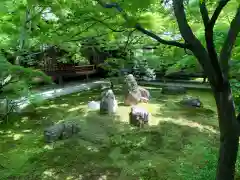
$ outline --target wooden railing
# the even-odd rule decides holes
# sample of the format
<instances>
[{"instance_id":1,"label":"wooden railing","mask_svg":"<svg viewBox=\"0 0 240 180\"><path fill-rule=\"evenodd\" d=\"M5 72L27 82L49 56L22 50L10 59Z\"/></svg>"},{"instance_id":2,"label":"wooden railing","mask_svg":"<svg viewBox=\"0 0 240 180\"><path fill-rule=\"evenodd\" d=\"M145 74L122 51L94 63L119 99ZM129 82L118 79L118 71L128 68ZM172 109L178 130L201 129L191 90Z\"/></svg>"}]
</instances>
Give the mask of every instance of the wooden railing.
<instances>
[{"instance_id":1,"label":"wooden railing","mask_svg":"<svg viewBox=\"0 0 240 180\"><path fill-rule=\"evenodd\" d=\"M96 70L94 65L84 65L82 66L75 66L74 68L76 72L76 73L83 72L95 72Z\"/></svg>"},{"instance_id":2,"label":"wooden railing","mask_svg":"<svg viewBox=\"0 0 240 180\"><path fill-rule=\"evenodd\" d=\"M70 65L62 64L60 65L58 65L53 68L41 69L44 72L49 76L51 76L53 80L58 80L59 84L62 84L63 82L63 77L67 77L82 76L80 75L86 76L86 80L90 79L89 78L89 75L94 74L97 72L95 65L85 65L77 66L69 64Z\"/></svg>"},{"instance_id":3,"label":"wooden railing","mask_svg":"<svg viewBox=\"0 0 240 180\"><path fill-rule=\"evenodd\" d=\"M81 75L90 74L94 74L96 71L96 69L94 65L83 65L79 66L71 65L61 64L63 65L59 65L51 69L52 68L48 69L42 69L42 71L46 72L48 74L55 74L72 75L70 74L74 75L78 75L77 74Z\"/></svg>"}]
</instances>

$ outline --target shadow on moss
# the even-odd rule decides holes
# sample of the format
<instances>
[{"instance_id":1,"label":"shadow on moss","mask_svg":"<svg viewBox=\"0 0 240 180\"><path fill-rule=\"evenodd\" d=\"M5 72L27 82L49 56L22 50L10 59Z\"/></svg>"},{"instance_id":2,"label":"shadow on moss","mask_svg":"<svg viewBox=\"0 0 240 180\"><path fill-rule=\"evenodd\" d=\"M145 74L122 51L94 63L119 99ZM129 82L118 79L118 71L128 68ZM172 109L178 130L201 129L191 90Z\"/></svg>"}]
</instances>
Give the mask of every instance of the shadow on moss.
<instances>
[{"instance_id":1,"label":"shadow on moss","mask_svg":"<svg viewBox=\"0 0 240 180\"><path fill-rule=\"evenodd\" d=\"M199 115L191 116L184 114L185 110L175 109L173 105L177 97L163 96L158 94L158 90L154 90L150 104L157 109L152 118L159 123L155 126L151 126L141 129L131 127L128 123L123 121L127 116L126 107L120 106L121 111L119 115L113 116L101 115L97 112L87 110L87 102L99 98L99 91L77 93L48 102L37 107L35 112L12 116L11 124L6 125L0 129L1 136L0 139L0 160L2 167L0 170L0 179L52 179L87 179L97 180L101 178L113 180L119 179L128 180L143 179L160 180L185 179L190 176L191 172L185 172L191 168L192 172L196 172L203 162L202 159L208 158L210 153L215 156L217 144L212 142L217 142L217 135L209 131L203 131L191 125L178 123L180 118L187 122L203 123L207 122L208 118L204 118ZM81 126L81 130L79 134L73 138L48 145L44 144L42 133L45 127L59 121L73 119L79 122ZM115 91L118 96L119 102L123 99L120 95L121 90ZM212 147L215 149L210 152L204 147ZM210 165L205 171L214 171ZM181 166L182 163L189 164L185 166Z\"/></svg>"}]
</instances>

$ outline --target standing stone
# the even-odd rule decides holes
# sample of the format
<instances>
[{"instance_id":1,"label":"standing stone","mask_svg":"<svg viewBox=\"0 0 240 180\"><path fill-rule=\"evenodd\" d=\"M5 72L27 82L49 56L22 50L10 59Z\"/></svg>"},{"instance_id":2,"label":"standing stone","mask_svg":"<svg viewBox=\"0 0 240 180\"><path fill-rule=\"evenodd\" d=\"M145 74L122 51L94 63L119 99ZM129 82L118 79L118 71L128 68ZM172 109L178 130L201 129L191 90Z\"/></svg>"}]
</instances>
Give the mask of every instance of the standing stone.
<instances>
[{"instance_id":1,"label":"standing stone","mask_svg":"<svg viewBox=\"0 0 240 180\"><path fill-rule=\"evenodd\" d=\"M140 101L144 102L148 102L148 101L150 97L150 93L145 88L138 86L137 82L133 75L131 74L130 74L126 76L125 81L124 93L125 97L124 102L125 105L135 105L139 103Z\"/></svg>"},{"instance_id":2,"label":"standing stone","mask_svg":"<svg viewBox=\"0 0 240 180\"><path fill-rule=\"evenodd\" d=\"M145 124L148 124L149 120L149 112L145 109L141 107L135 106L134 105L131 109L131 112L129 114L129 123L136 126L143 128Z\"/></svg>"},{"instance_id":3,"label":"standing stone","mask_svg":"<svg viewBox=\"0 0 240 180\"><path fill-rule=\"evenodd\" d=\"M100 113L103 114L111 114L116 113L117 109L118 106L117 101L113 92L111 89L109 89L105 91L100 95L102 96L100 104Z\"/></svg>"},{"instance_id":4,"label":"standing stone","mask_svg":"<svg viewBox=\"0 0 240 180\"><path fill-rule=\"evenodd\" d=\"M138 86L137 82L135 78L132 74L128 74L125 79L125 91L132 92L138 91Z\"/></svg>"}]
</instances>

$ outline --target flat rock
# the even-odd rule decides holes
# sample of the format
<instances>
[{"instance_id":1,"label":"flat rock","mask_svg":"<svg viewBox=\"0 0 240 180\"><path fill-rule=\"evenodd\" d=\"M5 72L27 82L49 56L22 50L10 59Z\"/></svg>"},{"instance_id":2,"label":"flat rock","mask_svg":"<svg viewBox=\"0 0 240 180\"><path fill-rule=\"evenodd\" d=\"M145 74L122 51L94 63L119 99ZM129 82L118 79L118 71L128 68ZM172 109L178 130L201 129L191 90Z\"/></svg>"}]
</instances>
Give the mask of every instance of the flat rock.
<instances>
[{"instance_id":1,"label":"flat rock","mask_svg":"<svg viewBox=\"0 0 240 180\"><path fill-rule=\"evenodd\" d=\"M187 97L183 98L180 102L181 105L189 107L197 107L198 108L203 107L203 105L201 101L197 98L190 97Z\"/></svg>"}]
</instances>

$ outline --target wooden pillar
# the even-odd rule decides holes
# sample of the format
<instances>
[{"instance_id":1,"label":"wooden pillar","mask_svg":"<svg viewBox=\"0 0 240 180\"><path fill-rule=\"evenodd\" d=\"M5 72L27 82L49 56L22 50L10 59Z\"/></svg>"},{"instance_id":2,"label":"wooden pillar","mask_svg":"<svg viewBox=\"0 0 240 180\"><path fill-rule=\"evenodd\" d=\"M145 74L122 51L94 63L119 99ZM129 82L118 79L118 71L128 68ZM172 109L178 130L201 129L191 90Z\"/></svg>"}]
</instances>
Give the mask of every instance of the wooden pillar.
<instances>
[{"instance_id":1,"label":"wooden pillar","mask_svg":"<svg viewBox=\"0 0 240 180\"><path fill-rule=\"evenodd\" d=\"M58 77L58 82L60 86L63 86L63 77L61 76Z\"/></svg>"}]
</instances>

